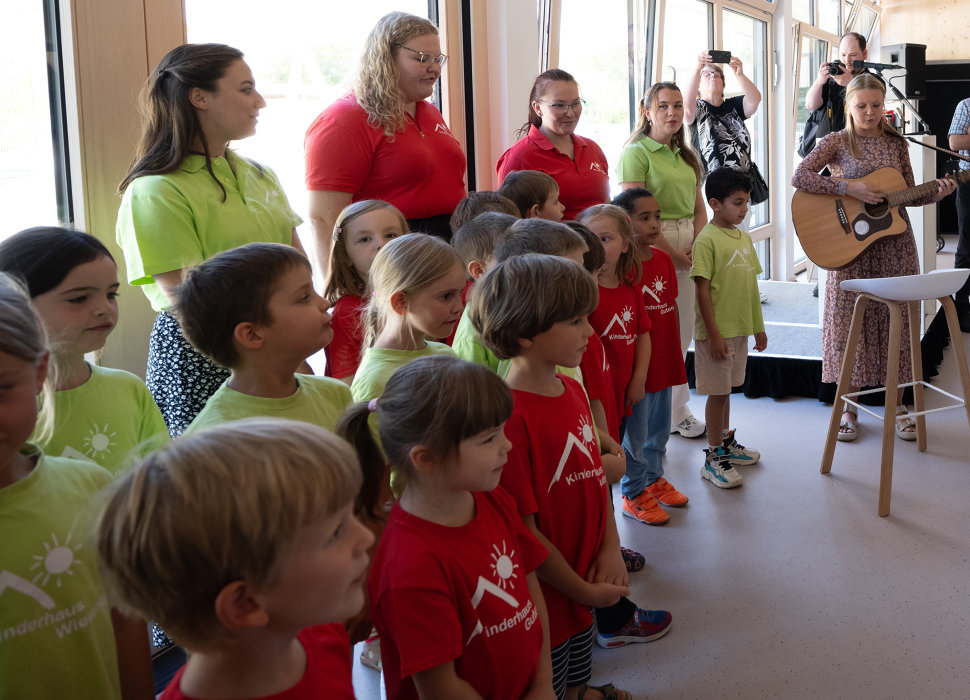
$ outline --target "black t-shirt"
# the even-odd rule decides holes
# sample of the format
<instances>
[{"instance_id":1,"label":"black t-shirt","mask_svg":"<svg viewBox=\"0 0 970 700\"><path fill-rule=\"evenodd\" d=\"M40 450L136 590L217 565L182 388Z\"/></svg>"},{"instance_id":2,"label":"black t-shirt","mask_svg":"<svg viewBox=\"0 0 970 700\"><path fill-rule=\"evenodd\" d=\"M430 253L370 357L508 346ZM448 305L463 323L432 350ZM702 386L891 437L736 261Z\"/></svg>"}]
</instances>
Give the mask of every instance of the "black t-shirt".
<instances>
[{"instance_id":1,"label":"black t-shirt","mask_svg":"<svg viewBox=\"0 0 970 700\"><path fill-rule=\"evenodd\" d=\"M822 88L821 95L822 103L821 110L827 109L827 103L831 96L832 106L831 122L832 124L831 131L838 131L845 128L845 96L846 88L840 85L832 78L828 78ZM885 82L880 76L874 74L880 81ZM868 70L863 70L864 73L868 73Z\"/></svg>"},{"instance_id":2,"label":"black t-shirt","mask_svg":"<svg viewBox=\"0 0 970 700\"><path fill-rule=\"evenodd\" d=\"M704 100L697 100L695 118L691 126L692 136L696 147L699 151L707 173L720 166L731 166L747 171L750 165L750 135L744 123L745 118L742 95L725 99L719 107Z\"/></svg>"}]
</instances>

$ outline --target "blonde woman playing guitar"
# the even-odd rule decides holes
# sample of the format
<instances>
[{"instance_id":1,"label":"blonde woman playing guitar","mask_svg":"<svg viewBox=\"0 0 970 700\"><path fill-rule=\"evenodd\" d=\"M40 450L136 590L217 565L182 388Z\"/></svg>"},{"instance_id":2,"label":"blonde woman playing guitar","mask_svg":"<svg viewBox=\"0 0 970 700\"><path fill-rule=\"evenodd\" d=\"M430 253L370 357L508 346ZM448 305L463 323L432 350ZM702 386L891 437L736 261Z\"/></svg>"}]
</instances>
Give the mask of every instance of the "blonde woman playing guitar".
<instances>
[{"instance_id":1,"label":"blonde woman playing guitar","mask_svg":"<svg viewBox=\"0 0 970 700\"><path fill-rule=\"evenodd\" d=\"M872 74L862 74L851 80L846 91L846 128L823 138L797 168L792 180L793 187L812 193L849 196L870 204L878 204L885 195L859 179L881 168L891 167L899 171L910 188L915 185L906 142L884 120L885 86ZM907 234L876 240L847 266L829 272L826 283L823 328L823 382L836 383L845 348L856 294L841 290L840 281L847 279L885 277L920 274L917 251L908 218L904 212ZM867 308L859 346L854 359L849 391L857 391L864 386L882 386L885 380L888 343L889 316L885 306L872 304ZM938 201L955 190L956 182L949 178L939 179L936 191L912 202L913 206L927 205ZM849 442L858 436L857 415L847 410L842 417L838 439ZM904 416L896 421L896 433L901 439L915 440L915 422ZM901 349L899 383L912 382L910 353L908 347ZM817 174L826 165L837 178L850 178L856 181L835 180ZM897 413L905 412L901 390L896 398ZM908 325L905 316L901 337L908 337Z\"/></svg>"}]
</instances>

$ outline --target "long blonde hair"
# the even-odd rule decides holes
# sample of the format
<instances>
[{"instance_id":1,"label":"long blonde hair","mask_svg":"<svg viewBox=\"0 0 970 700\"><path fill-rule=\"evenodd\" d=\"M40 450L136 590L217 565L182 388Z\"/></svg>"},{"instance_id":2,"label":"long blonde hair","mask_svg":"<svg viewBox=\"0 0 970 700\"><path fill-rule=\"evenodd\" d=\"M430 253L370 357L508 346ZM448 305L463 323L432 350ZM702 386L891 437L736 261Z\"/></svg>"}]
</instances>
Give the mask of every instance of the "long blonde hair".
<instances>
[{"instance_id":1,"label":"long blonde hair","mask_svg":"<svg viewBox=\"0 0 970 700\"><path fill-rule=\"evenodd\" d=\"M850 107L850 103L857 91L864 90L878 90L885 97L886 89L884 83L871 73L863 73L853 78L846 89L845 98L845 108L846 126L842 134L847 147L854 158L860 158L857 141L856 126ZM880 135L896 139L902 142L904 138L888 124L883 117L878 120Z\"/></svg>"},{"instance_id":2,"label":"long blonde hair","mask_svg":"<svg viewBox=\"0 0 970 700\"><path fill-rule=\"evenodd\" d=\"M456 267L464 269L463 263L455 250L449 244L438 238L425 233L410 233L392 240L378 252L371 267L369 285L372 292L365 314L365 335L363 348L372 347L377 338L385 327L391 305L391 296L402 291L408 296L414 295L443 277Z\"/></svg>"},{"instance_id":3,"label":"long blonde hair","mask_svg":"<svg viewBox=\"0 0 970 700\"><path fill-rule=\"evenodd\" d=\"M438 35L438 28L427 19L402 12L395 11L383 16L368 35L361 58L354 92L358 104L367 112L369 125L382 127L386 136L393 141L395 133L403 131L406 125L406 106L408 101L399 86L399 71L395 60L402 44L416 37L431 34Z\"/></svg>"},{"instance_id":4,"label":"long blonde hair","mask_svg":"<svg viewBox=\"0 0 970 700\"><path fill-rule=\"evenodd\" d=\"M659 92L664 89L682 92L674 82L659 82L654 84L647 90L642 99L638 104L638 120L635 128L626 142L627 146L644 137L651 136L652 123L646 113L656 101ZM680 154L684 160L696 173L698 180L702 179L702 172L700 159L691 146L690 141L686 134L686 127L682 123L680 128L671 138L671 149L680 148Z\"/></svg>"}]
</instances>

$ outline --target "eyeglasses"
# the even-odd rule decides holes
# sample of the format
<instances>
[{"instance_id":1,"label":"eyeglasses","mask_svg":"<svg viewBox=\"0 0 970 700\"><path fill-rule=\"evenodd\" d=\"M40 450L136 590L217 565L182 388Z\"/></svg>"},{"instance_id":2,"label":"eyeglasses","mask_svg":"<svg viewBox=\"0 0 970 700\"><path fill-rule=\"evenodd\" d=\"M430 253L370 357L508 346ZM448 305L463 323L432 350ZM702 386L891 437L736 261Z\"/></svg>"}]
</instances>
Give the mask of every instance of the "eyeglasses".
<instances>
[{"instance_id":1,"label":"eyeglasses","mask_svg":"<svg viewBox=\"0 0 970 700\"><path fill-rule=\"evenodd\" d=\"M415 60L421 64L425 64L432 62L442 66L447 62L449 56L442 54L435 55L415 50L400 44L395 45L416 55Z\"/></svg>"},{"instance_id":2,"label":"eyeglasses","mask_svg":"<svg viewBox=\"0 0 970 700\"><path fill-rule=\"evenodd\" d=\"M702 70L701 75L709 78L712 77L720 78L721 77L719 73L715 71L710 71Z\"/></svg>"},{"instance_id":3,"label":"eyeglasses","mask_svg":"<svg viewBox=\"0 0 970 700\"><path fill-rule=\"evenodd\" d=\"M560 102L554 103L548 103L540 101L539 102L548 106L555 112L561 115L563 115L571 109L575 113L581 111L586 101L583 99L578 99L570 103L564 103Z\"/></svg>"}]
</instances>

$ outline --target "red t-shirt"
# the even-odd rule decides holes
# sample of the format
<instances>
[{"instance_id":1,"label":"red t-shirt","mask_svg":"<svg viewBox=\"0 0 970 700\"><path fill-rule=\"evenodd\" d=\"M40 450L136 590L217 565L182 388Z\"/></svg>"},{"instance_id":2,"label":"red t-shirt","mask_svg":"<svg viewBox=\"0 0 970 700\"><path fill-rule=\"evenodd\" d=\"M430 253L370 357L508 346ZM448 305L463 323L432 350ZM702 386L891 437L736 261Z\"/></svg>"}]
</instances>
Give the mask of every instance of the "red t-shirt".
<instances>
[{"instance_id":1,"label":"red t-shirt","mask_svg":"<svg viewBox=\"0 0 970 700\"><path fill-rule=\"evenodd\" d=\"M595 436L595 431L586 396L577 381L558 375L564 386L564 393L556 398L512 389L514 403L513 414L506 423L505 433L513 446L500 482L515 499L520 515L534 514L538 528L560 552L577 574L584 579L602 544L610 496ZM589 627L592 622L591 607L574 602L558 590L541 581L550 623L550 643L553 648Z\"/></svg>"},{"instance_id":2,"label":"red t-shirt","mask_svg":"<svg viewBox=\"0 0 970 700\"><path fill-rule=\"evenodd\" d=\"M632 407L625 405L626 388L631 379L634 366L637 336L648 333L651 327L649 318L644 308L643 298L638 287L622 282L617 288L610 288L599 286L599 299L597 307L589 317L589 321L596 333L601 337L606 355L611 366L618 416L623 417L632 414Z\"/></svg>"},{"instance_id":3,"label":"red t-shirt","mask_svg":"<svg viewBox=\"0 0 970 700\"><path fill-rule=\"evenodd\" d=\"M464 181L466 159L459 142L454 138L436 107L427 101L416 102L416 119L409 119L405 130L394 135L391 142L381 128L368 125L368 115L351 93L339 99L322 112L309 127L305 136L306 184L308 190L325 190L351 193L353 202L366 199L378 199L394 204L409 220L451 213L466 193Z\"/></svg>"},{"instance_id":4,"label":"red t-shirt","mask_svg":"<svg viewBox=\"0 0 970 700\"><path fill-rule=\"evenodd\" d=\"M364 335L363 316L367 303L363 297L352 295L346 295L338 299L331 310L333 338L325 348L326 365L325 376L339 378L355 375L360 362Z\"/></svg>"},{"instance_id":5,"label":"red t-shirt","mask_svg":"<svg viewBox=\"0 0 970 700\"><path fill-rule=\"evenodd\" d=\"M607 422L607 431L613 439L619 441L619 419L617 414L616 397L611 368L604 351L603 344L598 335L592 334L590 338L580 364L581 373L586 391L590 401L598 400L602 403Z\"/></svg>"},{"instance_id":6,"label":"red t-shirt","mask_svg":"<svg viewBox=\"0 0 970 700\"><path fill-rule=\"evenodd\" d=\"M565 207L564 220L573 220L584 209L590 206L609 202L609 173L607 160L603 152L595 142L573 134L574 159L570 158L558 150L536 126L532 125L527 135L516 142L499 158L496 168L500 185L509 172L520 170L537 170L550 174L560 187L559 200Z\"/></svg>"},{"instance_id":7,"label":"red t-shirt","mask_svg":"<svg viewBox=\"0 0 970 700\"><path fill-rule=\"evenodd\" d=\"M679 327L676 314L676 301L678 290L675 269L669 254L651 246L652 258L641 263L642 269L639 286L644 304L650 319L651 356L645 387L645 392L654 393L671 386L687 383L683 352L680 344Z\"/></svg>"},{"instance_id":8,"label":"red t-shirt","mask_svg":"<svg viewBox=\"0 0 970 700\"><path fill-rule=\"evenodd\" d=\"M373 562L369 582L372 618L380 636L383 668L388 700L418 697L411 675L454 660L456 673L485 698L520 698L534 678L544 637L538 615L525 578L545 560L547 552L521 520L510 496L500 487L490 492L474 493L476 512L472 522L460 527L446 527L415 517L396 504L393 508Z\"/></svg>"},{"instance_id":9,"label":"red t-shirt","mask_svg":"<svg viewBox=\"0 0 970 700\"><path fill-rule=\"evenodd\" d=\"M343 624L335 623L304 628L297 636L304 648L307 658L307 665L303 676L297 684L283 692L264 697L260 700L315 700L322 698L337 700L351 700L355 697L352 682L352 672L351 647L348 633ZM196 700L193 696L184 695L179 688L180 680L185 670L183 665L160 696L158 700Z\"/></svg>"}]
</instances>

